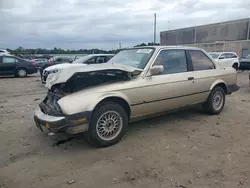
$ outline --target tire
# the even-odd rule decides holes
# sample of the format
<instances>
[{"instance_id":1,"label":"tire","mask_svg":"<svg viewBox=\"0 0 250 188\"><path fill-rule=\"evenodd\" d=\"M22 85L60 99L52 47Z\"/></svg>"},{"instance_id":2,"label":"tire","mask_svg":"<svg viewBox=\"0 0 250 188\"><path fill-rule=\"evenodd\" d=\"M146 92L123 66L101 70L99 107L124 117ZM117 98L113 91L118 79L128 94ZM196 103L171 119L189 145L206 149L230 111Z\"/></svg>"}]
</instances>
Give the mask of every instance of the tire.
<instances>
[{"instance_id":1,"label":"tire","mask_svg":"<svg viewBox=\"0 0 250 188\"><path fill-rule=\"evenodd\" d=\"M24 68L19 68L18 70L17 68L16 75L16 76L21 77L22 77L22 78L27 76L27 70Z\"/></svg>"},{"instance_id":2,"label":"tire","mask_svg":"<svg viewBox=\"0 0 250 188\"><path fill-rule=\"evenodd\" d=\"M104 103L98 108L94 111L90 122L88 131L84 133L85 139L89 143L98 147L107 147L115 144L120 141L126 132L128 127L128 116L124 109L121 105L111 102L107 102L109 103ZM117 124L116 130L111 117L115 117L118 123ZM110 130L115 131L115 132L110 135L104 135L108 131L112 131ZM107 119L104 118L106 117Z\"/></svg>"},{"instance_id":3,"label":"tire","mask_svg":"<svg viewBox=\"0 0 250 188\"><path fill-rule=\"evenodd\" d=\"M214 115L218 114L223 110L225 103L225 92L222 87L218 86L216 86L211 92L207 99L207 100L203 106L207 113ZM220 100L221 100L221 102L217 102Z\"/></svg>"},{"instance_id":4,"label":"tire","mask_svg":"<svg viewBox=\"0 0 250 188\"><path fill-rule=\"evenodd\" d=\"M237 71L239 68L237 63L234 63L232 67Z\"/></svg>"}]
</instances>

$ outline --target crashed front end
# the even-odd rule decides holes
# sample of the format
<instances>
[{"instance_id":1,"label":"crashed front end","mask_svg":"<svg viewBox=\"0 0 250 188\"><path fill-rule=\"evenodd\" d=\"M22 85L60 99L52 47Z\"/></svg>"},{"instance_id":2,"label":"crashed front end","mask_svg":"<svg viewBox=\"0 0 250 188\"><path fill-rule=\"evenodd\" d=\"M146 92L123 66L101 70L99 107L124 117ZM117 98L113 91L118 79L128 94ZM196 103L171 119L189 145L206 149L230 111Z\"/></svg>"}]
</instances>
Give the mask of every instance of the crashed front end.
<instances>
[{"instance_id":1,"label":"crashed front end","mask_svg":"<svg viewBox=\"0 0 250 188\"><path fill-rule=\"evenodd\" d=\"M60 98L64 97L49 91L45 99L39 104L39 109L38 107L35 111L34 120L35 122L37 127L43 132L43 128L47 128L49 131L54 132L65 132L69 134L75 134L77 133L86 131L88 128L89 121L91 113L89 112L82 112L78 114L68 115L63 114L62 110L60 108L59 104L57 103Z\"/></svg>"},{"instance_id":2,"label":"crashed front end","mask_svg":"<svg viewBox=\"0 0 250 188\"><path fill-rule=\"evenodd\" d=\"M73 112L75 113L67 113L68 109L73 106L64 106L62 110L59 101L65 99L68 95L68 97L77 92L90 88L97 87L100 85L104 85L122 81L131 80L134 74L130 72L124 70L118 69L105 69L103 68L100 70L91 69L83 71L71 68L73 69L62 70L55 74L51 79L47 81L46 85L49 89L47 95L43 101L39 105L35 112L34 118L36 125L42 132L44 127L45 128L52 132L65 132L70 134L74 134L86 131L88 130L89 125L91 117L92 111L88 110ZM76 97L74 97L73 101L81 101ZM140 71L135 71L140 74ZM92 96L92 93L87 94ZM82 103L84 104L79 105L86 105L86 103Z\"/></svg>"}]
</instances>

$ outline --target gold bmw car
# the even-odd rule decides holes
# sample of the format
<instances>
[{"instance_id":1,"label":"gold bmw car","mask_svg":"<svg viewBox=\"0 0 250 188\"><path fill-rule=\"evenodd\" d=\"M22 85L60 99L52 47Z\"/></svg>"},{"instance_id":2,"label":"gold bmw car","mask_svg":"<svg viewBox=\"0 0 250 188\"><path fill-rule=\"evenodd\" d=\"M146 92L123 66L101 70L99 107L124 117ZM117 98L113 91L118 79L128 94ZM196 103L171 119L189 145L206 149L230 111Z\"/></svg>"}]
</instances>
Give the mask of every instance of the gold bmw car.
<instances>
[{"instance_id":1,"label":"gold bmw car","mask_svg":"<svg viewBox=\"0 0 250 188\"><path fill-rule=\"evenodd\" d=\"M223 109L225 102L225 96L239 89L239 87L236 83L237 79L237 73L232 67L224 68L220 68L204 50L198 48L175 46L154 46L152 47L143 47L127 49L121 51L117 54L108 62L104 64L95 64L79 67L73 67L61 70L48 79L46 85L48 89L47 95L43 101L35 111L34 119L37 127L43 131L45 128L52 132L65 132L71 134L83 132L87 141L99 147L104 147L112 145L118 142L126 132L129 122L155 115L172 110L198 104L202 104L205 110L210 114L219 114Z\"/></svg>"}]
</instances>

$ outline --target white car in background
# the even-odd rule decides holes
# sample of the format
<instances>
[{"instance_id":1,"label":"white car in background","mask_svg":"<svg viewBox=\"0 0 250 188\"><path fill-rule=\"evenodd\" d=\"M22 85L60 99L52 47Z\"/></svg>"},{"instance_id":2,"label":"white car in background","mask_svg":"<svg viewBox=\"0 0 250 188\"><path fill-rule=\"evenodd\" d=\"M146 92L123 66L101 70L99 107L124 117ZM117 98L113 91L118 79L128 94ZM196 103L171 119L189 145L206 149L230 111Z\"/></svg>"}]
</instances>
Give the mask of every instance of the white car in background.
<instances>
[{"instance_id":1,"label":"white car in background","mask_svg":"<svg viewBox=\"0 0 250 188\"><path fill-rule=\"evenodd\" d=\"M94 64L106 63L108 61L115 55L113 54L91 54L82 57L76 60L71 63L64 63L50 66L43 70L42 77L41 76L42 82L42 83L46 83L47 78L50 78L50 80L52 76L50 74L58 72L60 70L65 69L71 67L80 67L85 65Z\"/></svg>"},{"instance_id":2,"label":"white car in background","mask_svg":"<svg viewBox=\"0 0 250 188\"><path fill-rule=\"evenodd\" d=\"M10 55L10 51L9 53L8 51L4 49L0 49L0 55L6 55L4 56L9 55Z\"/></svg>"},{"instance_id":3,"label":"white car in background","mask_svg":"<svg viewBox=\"0 0 250 188\"><path fill-rule=\"evenodd\" d=\"M221 68L228 67L232 67L237 70L238 70L240 66L239 59L239 58L235 52L209 52L208 54L214 59Z\"/></svg>"}]
</instances>

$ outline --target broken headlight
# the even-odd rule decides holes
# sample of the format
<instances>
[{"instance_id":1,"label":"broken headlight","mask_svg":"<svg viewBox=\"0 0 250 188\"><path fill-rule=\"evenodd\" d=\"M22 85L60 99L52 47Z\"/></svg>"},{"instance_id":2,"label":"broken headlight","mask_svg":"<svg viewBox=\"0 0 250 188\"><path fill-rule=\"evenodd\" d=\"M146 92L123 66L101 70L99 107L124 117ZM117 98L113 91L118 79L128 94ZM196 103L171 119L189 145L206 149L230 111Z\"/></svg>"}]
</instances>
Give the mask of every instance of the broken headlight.
<instances>
[{"instance_id":1,"label":"broken headlight","mask_svg":"<svg viewBox=\"0 0 250 188\"><path fill-rule=\"evenodd\" d=\"M47 105L51 107L49 108L51 108L56 111L62 113L62 111L58 103L56 102L61 98L59 96L51 94L50 92L48 95Z\"/></svg>"}]
</instances>

